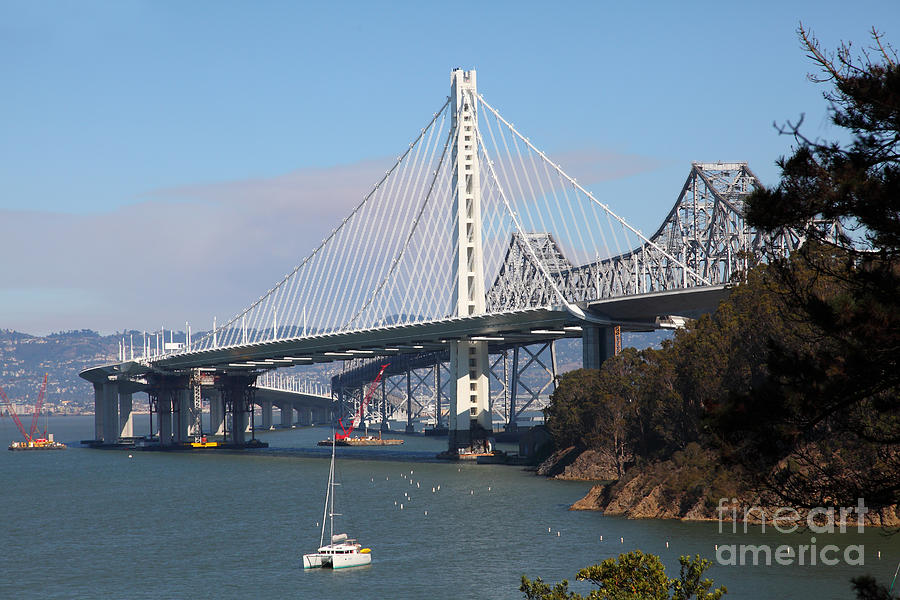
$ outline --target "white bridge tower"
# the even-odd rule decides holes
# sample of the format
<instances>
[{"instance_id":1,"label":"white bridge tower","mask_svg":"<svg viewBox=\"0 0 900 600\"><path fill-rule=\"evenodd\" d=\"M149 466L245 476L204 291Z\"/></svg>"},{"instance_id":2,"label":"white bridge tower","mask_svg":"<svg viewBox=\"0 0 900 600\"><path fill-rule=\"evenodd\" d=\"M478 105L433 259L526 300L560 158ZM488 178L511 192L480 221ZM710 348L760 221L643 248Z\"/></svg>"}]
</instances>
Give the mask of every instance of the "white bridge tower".
<instances>
[{"instance_id":1,"label":"white bridge tower","mask_svg":"<svg viewBox=\"0 0 900 600\"><path fill-rule=\"evenodd\" d=\"M484 314L486 305L484 284L480 179L478 153L476 100L476 71L456 69L451 72L451 103L452 126L456 136L452 143L452 184L455 218L454 245L458 251L455 269L457 282L454 294L456 316L461 317ZM449 428L449 448L451 452L478 446L492 432L491 415L489 404L489 382L488 343L484 341L458 341L450 344L450 371L455 380L450 400Z\"/></svg>"}]
</instances>

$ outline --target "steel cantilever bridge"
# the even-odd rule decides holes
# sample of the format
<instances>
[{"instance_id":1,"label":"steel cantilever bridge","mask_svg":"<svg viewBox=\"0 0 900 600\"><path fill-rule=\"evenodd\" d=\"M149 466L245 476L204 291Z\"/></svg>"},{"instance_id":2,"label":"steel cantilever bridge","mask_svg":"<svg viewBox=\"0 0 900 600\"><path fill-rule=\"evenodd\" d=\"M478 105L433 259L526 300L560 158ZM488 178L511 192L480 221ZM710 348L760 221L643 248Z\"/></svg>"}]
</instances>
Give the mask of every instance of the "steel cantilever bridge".
<instances>
[{"instance_id":1,"label":"steel cantilever bridge","mask_svg":"<svg viewBox=\"0 0 900 600\"><path fill-rule=\"evenodd\" d=\"M212 383L219 393L218 420L230 414L232 442L243 443L247 415L252 412L256 376L279 367L364 359L405 365L407 370L444 361L448 362L448 424L450 453L469 448L491 432L490 357L497 352L566 337L582 337L584 366L597 368L615 349L615 329L648 331L713 310L737 274L768 252L788 254L803 241L791 231L771 236L747 228L742 202L759 182L745 163L693 163L675 204L655 234L645 236L576 181L524 136L476 91L476 71L452 70L450 96L362 201L309 255L248 307L201 338L174 351L108 365L88 369L80 375L95 384L97 441L113 444L130 434L131 391L146 389L158 415L160 444L188 441L199 432L200 385ZM367 368L355 368L356 378L338 379L335 393L362 388Z\"/></svg>"}]
</instances>

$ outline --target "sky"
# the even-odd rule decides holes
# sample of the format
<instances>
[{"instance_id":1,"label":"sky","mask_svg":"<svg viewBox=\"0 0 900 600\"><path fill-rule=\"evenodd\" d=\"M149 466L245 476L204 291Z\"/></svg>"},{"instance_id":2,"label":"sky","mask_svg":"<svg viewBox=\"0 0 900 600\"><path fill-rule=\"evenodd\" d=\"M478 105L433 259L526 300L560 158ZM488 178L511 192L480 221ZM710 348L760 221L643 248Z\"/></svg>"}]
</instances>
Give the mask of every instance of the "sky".
<instances>
[{"instance_id":1,"label":"sky","mask_svg":"<svg viewBox=\"0 0 900 600\"><path fill-rule=\"evenodd\" d=\"M479 92L535 144L631 224L651 233L675 202L693 161L746 161L766 186L778 183L777 157L790 153L791 141L772 126L805 115L804 130L810 137L833 138L841 135L828 122L822 87L806 79L814 67L800 47L796 31L801 21L830 49L847 40L866 48L873 25L900 46L900 3L894 1L694 2L516 1L392 2L64 1L0 0L0 314L0 327L35 334L86 328L106 333L128 329L206 329L246 307L298 264L360 201L445 102L452 68L477 69Z\"/></svg>"}]
</instances>

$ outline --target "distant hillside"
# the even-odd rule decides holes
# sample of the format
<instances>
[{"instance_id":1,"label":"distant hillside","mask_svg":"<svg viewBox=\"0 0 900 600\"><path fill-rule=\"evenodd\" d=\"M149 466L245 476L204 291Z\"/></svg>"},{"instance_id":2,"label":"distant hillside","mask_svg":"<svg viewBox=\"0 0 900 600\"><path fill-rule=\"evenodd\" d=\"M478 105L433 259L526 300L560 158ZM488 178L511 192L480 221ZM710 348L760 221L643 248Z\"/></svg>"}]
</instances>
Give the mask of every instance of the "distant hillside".
<instances>
[{"instance_id":1,"label":"distant hillside","mask_svg":"<svg viewBox=\"0 0 900 600\"><path fill-rule=\"evenodd\" d=\"M0 330L0 384L12 402L32 403L37 399L44 374L48 374L47 402L58 405L66 402L81 406L94 399L91 385L78 377L78 373L86 367L115 360L120 335L100 336L97 332L86 330L62 332L40 337L9 330Z\"/></svg>"}]
</instances>

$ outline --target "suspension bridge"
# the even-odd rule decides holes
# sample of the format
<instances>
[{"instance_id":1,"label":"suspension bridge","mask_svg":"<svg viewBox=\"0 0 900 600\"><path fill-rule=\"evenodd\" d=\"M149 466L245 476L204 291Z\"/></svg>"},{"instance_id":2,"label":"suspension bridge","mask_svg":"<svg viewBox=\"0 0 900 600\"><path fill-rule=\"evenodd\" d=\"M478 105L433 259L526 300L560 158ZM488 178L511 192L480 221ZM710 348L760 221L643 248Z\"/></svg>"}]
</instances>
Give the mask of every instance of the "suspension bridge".
<instances>
[{"instance_id":1,"label":"suspension bridge","mask_svg":"<svg viewBox=\"0 0 900 600\"><path fill-rule=\"evenodd\" d=\"M511 428L516 422L521 352L562 338L577 337L583 340L583 367L597 368L616 351L616 333L673 327L714 309L739 273L767 254L787 255L803 241L792 230L769 236L746 226L742 201L760 183L745 163L693 163L674 205L654 234L646 236L570 176L494 108L477 90L475 71L453 70L450 94L368 194L305 258L246 308L202 336L175 349L142 356L85 370L80 375L95 384L97 443L116 444L124 435L122 425L135 390L146 390L159 421L159 444L179 443L197 435L203 387L216 390L218 411L232 423L231 442L243 445L248 415L252 415L260 374L280 368L334 361L353 361L353 367L331 382L337 407L361 393L373 368L391 362L387 378L407 374L407 418L413 414L411 373L432 368L436 419L446 414L450 453L464 452L490 435L497 399L499 357L513 353L517 360L499 386L506 395L503 416ZM527 352L545 368L556 360L542 361L534 351Z\"/></svg>"}]
</instances>

